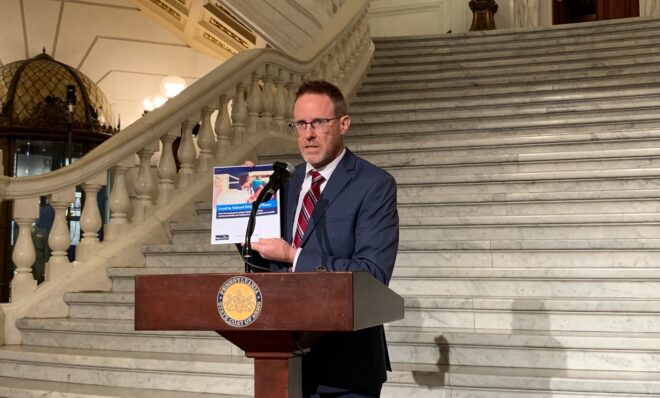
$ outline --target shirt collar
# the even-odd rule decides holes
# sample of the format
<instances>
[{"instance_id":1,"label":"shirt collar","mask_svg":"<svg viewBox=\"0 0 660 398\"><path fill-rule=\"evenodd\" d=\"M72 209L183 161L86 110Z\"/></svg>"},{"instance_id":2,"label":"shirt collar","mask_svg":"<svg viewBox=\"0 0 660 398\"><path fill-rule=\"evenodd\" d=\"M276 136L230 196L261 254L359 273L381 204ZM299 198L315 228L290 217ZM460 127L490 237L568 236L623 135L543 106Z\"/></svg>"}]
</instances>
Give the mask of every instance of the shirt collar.
<instances>
[{"instance_id":1,"label":"shirt collar","mask_svg":"<svg viewBox=\"0 0 660 398\"><path fill-rule=\"evenodd\" d=\"M325 179L325 181L328 181L330 177L345 154L346 152L346 147L344 147L339 155L328 164L320 168L315 168L308 163L307 162L306 166L305 178L308 178L310 170L315 170L319 172Z\"/></svg>"}]
</instances>

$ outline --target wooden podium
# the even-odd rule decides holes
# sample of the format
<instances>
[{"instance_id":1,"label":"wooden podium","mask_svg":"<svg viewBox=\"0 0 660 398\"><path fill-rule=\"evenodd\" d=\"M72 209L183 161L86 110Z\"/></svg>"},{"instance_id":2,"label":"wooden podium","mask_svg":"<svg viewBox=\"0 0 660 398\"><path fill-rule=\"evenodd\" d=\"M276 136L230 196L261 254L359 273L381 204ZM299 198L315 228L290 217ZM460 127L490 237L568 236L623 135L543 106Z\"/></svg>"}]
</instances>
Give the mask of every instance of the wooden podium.
<instances>
[{"instance_id":1,"label":"wooden podium","mask_svg":"<svg viewBox=\"0 0 660 398\"><path fill-rule=\"evenodd\" d=\"M135 330L214 330L246 352L247 357L254 358L255 398L288 398L301 396L301 383L300 354L326 332L344 332L362 329L404 318L403 298L365 272L303 272L297 273L240 273L153 275L137 275L135 290Z\"/></svg>"}]
</instances>

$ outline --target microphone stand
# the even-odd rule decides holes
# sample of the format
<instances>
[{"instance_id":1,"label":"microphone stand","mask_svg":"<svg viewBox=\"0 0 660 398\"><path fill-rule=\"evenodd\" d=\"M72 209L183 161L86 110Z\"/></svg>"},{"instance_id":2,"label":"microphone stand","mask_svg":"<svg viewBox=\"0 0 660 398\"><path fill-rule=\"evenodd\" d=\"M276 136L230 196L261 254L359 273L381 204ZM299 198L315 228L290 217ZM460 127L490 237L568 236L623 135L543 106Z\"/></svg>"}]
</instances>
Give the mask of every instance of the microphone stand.
<instances>
[{"instance_id":1,"label":"microphone stand","mask_svg":"<svg viewBox=\"0 0 660 398\"><path fill-rule=\"evenodd\" d=\"M254 272L254 269L269 272L270 269L262 266L256 265L252 263L251 237L254 231L256 223L256 217L259 207L262 203L271 199L283 183L293 171L293 166L289 164L276 161L273 165L274 171L268 182L263 188L253 203L247 225L244 244L242 250L246 273Z\"/></svg>"},{"instance_id":2,"label":"microphone stand","mask_svg":"<svg viewBox=\"0 0 660 398\"><path fill-rule=\"evenodd\" d=\"M268 200L273 194L267 195L272 188L271 180L264 187L252 204L251 212L250 213L246 230L245 239L242 251L245 267L245 272L248 273L252 272L256 269L263 271L270 271L270 269L252 263L251 237L254 231L256 224L256 217L259 207L268 196Z\"/></svg>"}]
</instances>

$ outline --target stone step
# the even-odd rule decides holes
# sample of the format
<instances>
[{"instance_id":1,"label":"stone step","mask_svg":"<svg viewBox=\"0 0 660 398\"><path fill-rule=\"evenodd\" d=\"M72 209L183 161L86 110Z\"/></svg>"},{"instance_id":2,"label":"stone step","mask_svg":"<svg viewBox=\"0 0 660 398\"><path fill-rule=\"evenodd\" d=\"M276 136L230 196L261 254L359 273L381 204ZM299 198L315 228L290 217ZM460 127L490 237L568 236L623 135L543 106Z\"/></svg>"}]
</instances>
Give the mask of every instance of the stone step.
<instances>
[{"instance_id":1,"label":"stone step","mask_svg":"<svg viewBox=\"0 0 660 398\"><path fill-rule=\"evenodd\" d=\"M104 292L78 292L76 293L66 293L63 297L69 308L69 318L96 319L111 319L134 320L134 293Z\"/></svg>"},{"instance_id":2,"label":"stone step","mask_svg":"<svg viewBox=\"0 0 660 398\"><path fill-rule=\"evenodd\" d=\"M487 238L482 240L408 241L400 241L395 270L404 267L429 267L433 268L446 267L480 267L489 266L501 268L573 268L578 269L601 268L656 268L660 258L660 239L597 239L587 238L565 239L515 239L491 240Z\"/></svg>"},{"instance_id":3,"label":"stone step","mask_svg":"<svg viewBox=\"0 0 660 398\"><path fill-rule=\"evenodd\" d=\"M61 398L144 398L156 396L166 398L241 398L252 397L252 395L218 394L177 391L90 385L73 383L55 382L17 378L0 377L0 393L3 397L16 398L41 398L46 396ZM423 380L425 384L421 387L417 385L416 381L420 372L418 368L426 369L424 365L406 366L393 364L395 370L387 375L393 381L384 385L381 397L386 398L398 398L403 393L415 392L417 398L437 398L439 393L445 390L443 381L444 374L432 371L428 365L429 371L424 371Z\"/></svg>"},{"instance_id":4,"label":"stone step","mask_svg":"<svg viewBox=\"0 0 660 398\"><path fill-rule=\"evenodd\" d=\"M368 92L385 85L387 91L399 91L405 87L414 88L414 84L428 84L435 88L443 87L473 87L479 85L507 84L535 83L553 81L575 81L579 84L589 83L593 79L614 80L612 76L619 73L624 76L647 74L657 69L660 62L660 54L653 52L649 53L643 52L639 54L632 54L627 57L580 60L568 62L559 61L552 63L531 63L527 65L520 66L517 60L495 67L473 67L458 65L449 65L442 69L435 66L419 71L416 64L385 69L378 74L371 74L364 80L364 90Z\"/></svg>"},{"instance_id":5,"label":"stone step","mask_svg":"<svg viewBox=\"0 0 660 398\"><path fill-rule=\"evenodd\" d=\"M399 274L407 267L402 267L397 271L399 275L390 281L390 288L401 295L408 296L416 295L469 296L488 297L492 298L507 297L518 299L556 298L559 299L589 297L597 297L606 300L628 299L657 300L660 296L660 280L651 275L654 269L633 268L623 269L612 269L611 275L622 274L620 278L603 276L605 268L598 269L598 273L592 269L530 268L516 268L520 275L495 277L489 277L476 275L468 276L435 276L436 272L418 272L413 276L404 277ZM531 270L537 270L541 275L545 271L582 271L583 275L566 273L566 275L527 277L522 276ZM647 279L639 278L634 275L646 275ZM472 268L466 266L466 271Z\"/></svg>"},{"instance_id":6,"label":"stone step","mask_svg":"<svg viewBox=\"0 0 660 398\"><path fill-rule=\"evenodd\" d=\"M419 46L414 40L397 46L380 45L379 40L375 40L376 48L372 66L385 67L405 63L422 63L431 57L440 62L466 62L468 66L474 63L488 62L495 60L509 58L531 58L535 61L549 55L561 55L569 59L576 56L587 58L602 56L606 51L609 56L617 56L626 50L650 47L659 43L656 32L650 31L631 31L619 34L606 40L604 36L599 36L594 40L577 42L575 41L569 45L552 39L539 40L532 43L512 43L504 42L490 48L477 51L471 46L463 46L441 45L433 46L429 45Z\"/></svg>"},{"instance_id":7,"label":"stone step","mask_svg":"<svg viewBox=\"0 0 660 398\"><path fill-rule=\"evenodd\" d=\"M480 202L475 198L474 202L466 201L447 202L438 203L432 198L421 198L399 197L398 210L399 216L403 218L418 217L483 216L518 216L551 215L611 214L660 213L660 203L652 193L648 193L648 197L642 198L601 199L585 197L581 200L545 201L541 200L535 201L530 197L528 201L490 201L484 200ZM200 266L206 265L213 268L222 269L226 266L233 270L242 267L242 261L231 253L226 257L220 257L216 260L208 261L205 256L217 253L211 245L207 251L188 244L182 247L175 247L170 249L163 247L162 251L147 254L147 267L155 266L176 267L181 265L181 261L189 259ZM199 210L198 220L200 224L210 223L211 209L209 204L207 209ZM165 251L172 250L171 254ZM654 193L660 194L660 190Z\"/></svg>"},{"instance_id":8,"label":"stone step","mask_svg":"<svg viewBox=\"0 0 660 398\"><path fill-rule=\"evenodd\" d=\"M618 97L572 101L564 101L560 102L523 104L518 103L510 104L499 104L479 106L478 118L517 116L534 117L559 113L580 112L616 111L637 108L651 108L660 102L660 89L643 96ZM356 123L376 123L391 120L413 122L421 122L439 119L455 119L475 117L474 105L465 106L457 102L456 106L432 107L433 104L427 104L411 109L384 109L379 111L354 113L351 114L351 122Z\"/></svg>"},{"instance_id":9,"label":"stone step","mask_svg":"<svg viewBox=\"0 0 660 398\"><path fill-rule=\"evenodd\" d=\"M582 237L574 239L498 239L493 241L492 237L482 240L403 240L399 242L399 250L396 262L397 269L401 267L475 267L564 268L653 268L660 263L660 239L599 239ZM110 270L114 291L134 292L134 279L135 274L145 273L144 268L124 268L117 270ZM243 268L242 264L232 253L215 254L211 252L207 254L200 252L199 257L207 256L211 259L221 256L230 256L236 263L235 270L219 270L223 272L240 272ZM213 268L168 268L167 273L197 273L218 272ZM173 245L172 251L186 251L185 244ZM226 261L222 259L216 261Z\"/></svg>"},{"instance_id":10,"label":"stone step","mask_svg":"<svg viewBox=\"0 0 660 398\"><path fill-rule=\"evenodd\" d=\"M372 64L372 69L365 80L367 84L387 81L388 79L414 81L462 76L487 76L489 71L492 75L506 75L514 73L546 73L552 71L559 74L563 72L607 67L633 65L637 63L653 64L657 62L657 57L660 52L658 38L638 43L631 43L630 47L626 46L616 49L595 49L577 52L573 49L557 53L541 49L522 51L497 52L488 57L483 54L453 55L419 52L411 56L391 57L381 57ZM411 76L403 76L412 71L416 72Z\"/></svg>"},{"instance_id":11,"label":"stone step","mask_svg":"<svg viewBox=\"0 0 660 398\"><path fill-rule=\"evenodd\" d=\"M490 141L499 139L508 140L534 136L540 139L565 135L569 137L576 135L597 134L606 131L647 131L658 128L659 120L649 119L648 120L612 121L604 123L595 122L581 123L573 123L564 125L507 127L495 126L481 126L477 125L470 127L465 126L459 129L444 129L439 125L434 128L427 126L426 123L417 124L416 132L409 134L404 131L398 132L393 129L389 130L385 128L380 129L375 125L352 125L347 141L347 146L383 144L390 145L424 143L431 141L444 142L485 140ZM412 131L412 127L406 127L407 131Z\"/></svg>"},{"instance_id":12,"label":"stone step","mask_svg":"<svg viewBox=\"0 0 660 398\"><path fill-rule=\"evenodd\" d=\"M0 346L0 361L10 366L0 367L0 376L15 378L30 374L29 379L59 382L130 388L138 388L221 394L251 394L253 390L252 361L238 356L196 355L167 354L152 352L103 351L95 349L68 349L31 346L23 344L22 346Z\"/></svg>"},{"instance_id":13,"label":"stone step","mask_svg":"<svg viewBox=\"0 0 660 398\"><path fill-rule=\"evenodd\" d=\"M418 166L440 166L452 168L452 175L460 166L486 163L505 162L516 162L520 163L562 160L608 160L655 156L660 139L657 130L637 130L639 131L598 133L594 134L565 134L541 136L528 136L436 141L401 141L381 143L360 142L359 138L354 137L348 140L348 146L359 155L391 171L396 170L402 175L405 170L427 170ZM299 155L290 150L272 150L259 157L265 163L281 160L299 163ZM435 168L429 167L426 174L435 173Z\"/></svg>"},{"instance_id":14,"label":"stone step","mask_svg":"<svg viewBox=\"0 0 660 398\"><path fill-rule=\"evenodd\" d=\"M628 110L595 111L577 112L569 111L535 115L486 116L458 117L434 118L430 114L428 119L410 121L397 119L396 115L383 115L380 119L366 120L357 117L356 123L351 129L351 134L360 135L381 134L384 140L390 135L438 134L444 131L454 136L459 130L464 132L463 138L478 138L472 133L487 130L490 135L494 130L509 129L521 129L558 127L567 131L573 126L600 124L603 129L605 125L611 123L616 124L624 121L628 123L654 122L658 123L660 119L660 111L652 107L647 108L632 108Z\"/></svg>"},{"instance_id":15,"label":"stone step","mask_svg":"<svg viewBox=\"0 0 660 398\"><path fill-rule=\"evenodd\" d=\"M362 142L358 137L346 136L348 146L356 152L365 154L405 151L416 152L414 151L436 150L462 154L477 153L516 153L520 151L525 151L529 153L544 152L568 151L573 149L582 150L597 149L634 148L655 148L660 138L660 133L657 128L637 128L631 129L583 133L579 132L559 133L551 131L546 134L518 134L511 136L504 136L484 137L475 139L468 136L456 139L442 141L430 139L399 142ZM292 150L274 149L264 153L259 157L265 162L276 160L275 156L300 156Z\"/></svg>"},{"instance_id":16,"label":"stone step","mask_svg":"<svg viewBox=\"0 0 660 398\"><path fill-rule=\"evenodd\" d=\"M486 216L514 216L604 214L660 213L660 202L653 198L637 200L632 199L608 200L599 200L595 199L578 201L572 200L551 202L549 201L496 203L492 202L478 203L430 203L426 202L404 203L399 202L398 207L399 216L404 218L415 217Z\"/></svg>"},{"instance_id":17,"label":"stone step","mask_svg":"<svg viewBox=\"0 0 660 398\"><path fill-rule=\"evenodd\" d=\"M163 398L243 398L252 397L249 395L221 394L202 393L154 389L117 387L108 385L103 386L65 382L56 382L18 378L0 377L0 396L11 398L41 398L45 397L58 398L149 398L156 396Z\"/></svg>"},{"instance_id":18,"label":"stone step","mask_svg":"<svg viewBox=\"0 0 660 398\"><path fill-rule=\"evenodd\" d=\"M392 163L390 159L401 159L405 166L410 166L409 157L415 160L429 156L433 160L446 157L508 155L521 154L533 156L544 153L584 153L595 152L589 158L598 158L601 151L613 151L619 149L644 149L648 150L657 148L660 142L660 135L657 129L629 131L616 131L588 134L524 135L505 137L473 139L469 138L440 141L432 140L420 141L416 140L378 143L372 142L363 142L357 137L347 137L347 145L353 152L376 161ZM284 159L293 163L301 163L299 155L293 150L274 149L260 154L260 162L271 163L277 160ZM428 164L435 164L432 160ZM391 168L387 164L384 168Z\"/></svg>"},{"instance_id":19,"label":"stone step","mask_svg":"<svg viewBox=\"0 0 660 398\"><path fill-rule=\"evenodd\" d=\"M587 226L591 225L612 226L623 226L647 223L652 224L660 224L660 213L636 213L628 214L618 213L616 214L592 214L566 215L562 214L556 215L514 215L492 216L478 216L412 217L400 218L401 225L406 228L413 229L417 227L424 228L429 226L446 227L458 226L463 228L500 226L504 227L515 226L563 226L572 225Z\"/></svg>"},{"instance_id":20,"label":"stone step","mask_svg":"<svg viewBox=\"0 0 660 398\"><path fill-rule=\"evenodd\" d=\"M407 112L431 110L458 110L478 108L482 111L489 111L503 106L520 108L524 111L532 107L543 109L549 109L559 106L579 106L589 103L599 103L596 101L606 101L611 102L656 95L660 92L660 83L653 82L644 84L624 85L578 90L573 89L531 92L499 93L495 92L489 95L484 95L484 92L477 92L473 95L466 95L457 99L451 96L441 97L419 98L414 102L396 95L385 97L359 97L352 100L350 112L352 116L366 114L389 112Z\"/></svg>"},{"instance_id":21,"label":"stone step","mask_svg":"<svg viewBox=\"0 0 660 398\"><path fill-rule=\"evenodd\" d=\"M134 292L135 280L135 275L157 275L172 274L195 273L224 272L234 272L228 269L220 269L216 270L207 266L196 267L188 265L179 267L132 267L108 268L108 275L112 281L112 291L120 293ZM217 255L218 256L227 256L227 254ZM210 225L207 230L210 231Z\"/></svg>"},{"instance_id":22,"label":"stone step","mask_svg":"<svg viewBox=\"0 0 660 398\"><path fill-rule=\"evenodd\" d=\"M502 239L466 240L399 240L399 252L411 254L418 250L421 259L432 253L440 254L444 252L448 255L458 255L458 253L483 252L492 253L493 256L520 251L523 256L535 255L541 252L547 252L549 256L554 252L564 251L577 256L583 251L592 251L596 256L600 252L610 251L614 253L621 251L639 252L643 253L656 251L660 246L660 240L651 238L625 239L611 238L602 238L586 236L579 238L540 239L512 238L496 236ZM513 266L499 258L497 267L504 267ZM494 258L489 257L485 264L493 264ZM469 261L464 266L480 266ZM445 261L440 255L439 261Z\"/></svg>"},{"instance_id":23,"label":"stone step","mask_svg":"<svg viewBox=\"0 0 660 398\"><path fill-rule=\"evenodd\" d=\"M147 245L143 246L143 253L146 259L145 267L152 268L177 268L186 267L193 264L197 268L209 267L208 272L233 272L241 270L244 264L242 258L234 245L222 245L202 244L198 243L194 244L179 245L175 244L163 245ZM207 216L204 221L197 220L210 227L211 215L211 206L209 202ZM210 231L207 239L210 241Z\"/></svg>"},{"instance_id":24,"label":"stone step","mask_svg":"<svg viewBox=\"0 0 660 398\"><path fill-rule=\"evenodd\" d=\"M523 84L518 84L514 81L507 85L461 87L461 96L456 99L454 90L429 90L424 86L420 85L417 89L394 91L386 87L368 92L360 91L351 101L351 115L355 112L361 113L363 108L367 111L380 105L385 107L390 106L408 107L414 109L417 104L421 107L427 107L435 101L440 104L455 101L457 105L472 103L478 104L489 103L489 99L494 103L528 103L586 99L613 96L618 92L624 95L643 95L656 89L658 82L657 73L646 73L642 72L628 75L619 75L616 79L604 77L603 78L546 82L527 82ZM408 103L414 101L412 105Z\"/></svg>"},{"instance_id":25,"label":"stone step","mask_svg":"<svg viewBox=\"0 0 660 398\"><path fill-rule=\"evenodd\" d=\"M551 200L590 199L640 198L652 197L656 192L658 168L633 169L594 170L516 173L504 173L493 175L436 175L428 169L417 169L417 173L401 173L398 169L391 170L398 177L406 177L397 182L399 199L409 196L421 196L427 198L434 198L434 202L453 203L453 199L443 195L468 195L481 194L486 196L481 200L490 201ZM528 198L524 195L537 195ZM497 197L489 195L503 194ZM595 191L602 191L600 195Z\"/></svg>"},{"instance_id":26,"label":"stone step","mask_svg":"<svg viewBox=\"0 0 660 398\"><path fill-rule=\"evenodd\" d=\"M637 59L638 64L627 64L622 61L618 63L610 62L608 66L585 65L581 68L563 70L559 73L551 70L544 71L543 66L538 66L539 71L500 68L499 73L487 73L482 71L460 70L435 73L433 79L430 74L425 74L424 79L417 79L414 72L394 74L378 79L374 78L365 82L360 95L364 95L406 92L427 90L436 92L451 89L473 89L469 93L474 94L483 89L488 90L497 87L507 86L509 90L515 90L520 93L537 91L542 87L547 90L555 87L579 89L594 87L634 84L650 78L652 83L657 83L657 74L660 67L658 56L652 55ZM656 76L656 80L652 80L652 76ZM627 82L620 81L627 78Z\"/></svg>"},{"instance_id":27,"label":"stone step","mask_svg":"<svg viewBox=\"0 0 660 398\"><path fill-rule=\"evenodd\" d=\"M413 312L428 311L459 310L471 310L475 312L489 310L525 315L534 313L543 314L581 313L644 314L654 314L660 311L660 304L657 300L631 299L621 299L607 300L595 297L565 298L547 298L525 299L506 297L484 297L470 296L415 295L404 297L406 314L405 322L411 324L398 326L421 327L414 322L429 320L420 318ZM474 323L468 327L482 329L488 329ZM506 327L490 328L491 329L510 329L513 324L509 323ZM520 329L533 330L537 327L526 328L518 327L512 329ZM517 272L527 272L527 269L518 269ZM581 325L582 330L590 325ZM604 269L598 269L593 272L598 272ZM399 321L390 325L396 326Z\"/></svg>"},{"instance_id":28,"label":"stone step","mask_svg":"<svg viewBox=\"0 0 660 398\"><path fill-rule=\"evenodd\" d=\"M540 239L552 240L557 239L581 239L588 235L591 239L654 239L660 237L660 215L651 212L651 214L585 215L557 215L518 217L417 217L401 219L400 235L402 241L416 241L425 242L442 240L461 241L475 240L480 241L490 241L498 238L505 239L535 240ZM177 224L173 229L173 240L175 244L195 243L210 233L210 225L190 224Z\"/></svg>"},{"instance_id":29,"label":"stone step","mask_svg":"<svg viewBox=\"0 0 660 398\"><path fill-rule=\"evenodd\" d=\"M582 298L533 298L527 299L502 297L451 296L433 295L435 296L416 296L406 297L406 318L390 325L423 328L468 328L505 330L568 331L575 331L660 333L660 322L657 318L658 300Z\"/></svg>"},{"instance_id":30,"label":"stone step","mask_svg":"<svg viewBox=\"0 0 660 398\"><path fill-rule=\"evenodd\" d=\"M508 225L504 224L494 225L477 225L469 226L438 224L432 224L427 220L426 225L414 226L402 225L400 231L400 237L402 241L417 241L421 246L427 242L442 241L467 241L474 240L496 242L499 238L507 240L519 240L523 243L539 239L546 240L580 240L587 236L591 239L610 240L655 239L660 238L659 223L653 222L607 223L603 221L588 223L538 224L534 223L526 225Z\"/></svg>"},{"instance_id":31,"label":"stone step","mask_svg":"<svg viewBox=\"0 0 660 398\"><path fill-rule=\"evenodd\" d=\"M499 30L459 33L439 35L425 35L390 37L377 37L374 41L378 49L422 47L451 49L456 52L462 49L467 52L484 51L488 49L527 47L533 47L550 44L565 45L604 41L617 41L629 34L635 36L654 35L660 24L657 18L633 18L576 24L556 25L547 27Z\"/></svg>"},{"instance_id":32,"label":"stone step","mask_svg":"<svg viewBox=\"0 0 660 398\"><path fill-rule=\"evenodd\" d=\"M386 325L386 333L391 360L395 362L408 362L441 365L475 366L539 369L606 371L657 372L660 368L659 351L660 335L656 333L631 333L563 331L496 330L433 328L427 326L423 329Z\"/></svg>"},{"instance_id":33,"label":"stone step","mask_svg":"<svg viewBox=\"0 0 660 398\"><path fill-rule=\"evenodd\" d=\"M454 366L438 366L439 370L450 378L446 388L452 398L545 398L549 397L560 398L635 398L654 397L658 396L659 384L657 375L651 372L607 371L581 370L529 369L502 367Z\"/></svg>"},{"instance_id":34,"label":"stone step","mask_svg":"<svg viewBox=\"0 0 660 398\"><path fill-rule=\"evenodd\" d=\"M244 355L240 350L214 332L196 331L135 331L132 320L122 319L49 318L42 319L25 318L17 320L17 327L21 332L23 344L56 348L145 352L221 355Z\"/></svg>"},{"instance_id":35,"label":"stone step","mask_svg":"<svg viewBox=\"0 0 660 398\"><path fill-rule=\"evenodd\" d=\"M593 151L578 151L549 153L539 153L463 155L436 153L429 151L425 153L393 153L378 155L367 154L362 157L375 164L381 164L385 168L400 168L397 177L415 177L421 168L427 168L426 173L433 173L435 177L465 175L480 175L489 174L493 176L501 174L555 172L568 171L586 171L595 170L602 172L609 170L626 169L657 168L660 164L660 149L650 148L635 148L631 149ZM414 172L406 173L409 168L415 168Z\"/></svg>"}]
</instances>

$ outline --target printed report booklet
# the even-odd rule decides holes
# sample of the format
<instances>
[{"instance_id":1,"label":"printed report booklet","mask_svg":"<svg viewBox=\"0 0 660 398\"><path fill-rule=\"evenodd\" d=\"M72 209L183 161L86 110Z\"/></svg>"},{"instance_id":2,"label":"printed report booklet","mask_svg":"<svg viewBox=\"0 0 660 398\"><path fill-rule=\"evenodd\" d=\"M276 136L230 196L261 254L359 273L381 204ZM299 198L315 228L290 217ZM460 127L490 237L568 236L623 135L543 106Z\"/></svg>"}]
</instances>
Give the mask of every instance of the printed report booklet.
<instances>
[{"instance_id":1,"label":"printed report booklet","mask_svg":"<svg viewBox=\"0 0 660 398\"><path fill-rule=\"evenodd\" d=\"M213 183L211 239L211 244L227 244L244 243L247 225L253 202L264 187L273 171L272 164L251 167L241 166L215 167L213 173ZM256 241L260 238L281 237L280 222L280 197L278 191L271 200L261 203L257 212L256 226L251 240Z\"/></svg>"}]
</instances>

